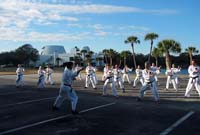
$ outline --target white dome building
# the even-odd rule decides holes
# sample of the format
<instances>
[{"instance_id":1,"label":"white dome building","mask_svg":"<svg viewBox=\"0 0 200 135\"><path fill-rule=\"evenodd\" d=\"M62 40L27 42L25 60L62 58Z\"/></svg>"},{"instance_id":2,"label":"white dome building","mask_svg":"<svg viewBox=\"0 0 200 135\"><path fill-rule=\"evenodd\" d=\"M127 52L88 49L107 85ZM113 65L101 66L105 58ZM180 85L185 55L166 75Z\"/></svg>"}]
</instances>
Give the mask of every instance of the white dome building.
<instances>
[{"instance_id":1,"label":"white dome building","mask_svg":"<svg viewBox=\"0 0 200 135\"><path fill-rule=\"evenodd\" d=\"M65 48L63 46L55 45L48 45L50 46L45 46L42 48L43 50L41 53L41 55L54 55L55 53L58 54L66 54Z\"/></svg>"},{"instance_id":2,"label":"white dome building","mask_svg":"<svg viewBox=\"0 0 200 135\"><path fill-rule=\"evenodd\" d=\"M33 64L37 67L41 66L39 65L44 65L49 64L55 66L59 66L63 64L64 62L73 61L74 57L78 55L76 54L79 53L80 55L81 50L77 49L77 47L72 48L70 52L67 53L65 50L64 46L56 45L47 45L49 46L44 46L40 56L39 57L38 61L35 61L37 62ZM96 59L98 57L102 57L98 55L100 54L94 53L92 57L93 61L91 62L96 63L97 67L98 65L102 65L102 60L97 62ZM86 50L88 54L90 52L90 48L88 46L84 46L82 49L82 50Z\"/></svg>"},{"instance_id":3,"label":"white dome building","mask_svg":"<svg viewBox=\"0 0 200 135\"><path fill-rule=\"evenodd\" d=\"M86 50L88 54L89 51L90 53L90 48L88 46L84 46L82 49L82 50Z\"/></svg>"}]
</instances>

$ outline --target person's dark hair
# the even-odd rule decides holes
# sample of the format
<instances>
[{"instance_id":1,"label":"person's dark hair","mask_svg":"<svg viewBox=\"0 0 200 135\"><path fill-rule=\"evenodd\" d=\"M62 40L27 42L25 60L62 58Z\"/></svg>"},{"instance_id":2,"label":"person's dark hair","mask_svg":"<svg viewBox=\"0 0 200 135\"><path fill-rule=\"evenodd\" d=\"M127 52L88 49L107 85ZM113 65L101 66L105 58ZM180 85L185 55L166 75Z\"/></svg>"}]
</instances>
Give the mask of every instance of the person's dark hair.
<instances>
[{"instance_id":1,"label":"person's dark hair","mask_svg":"<svg viewBox=\"0 0 200 135\"><path fill-rule=\"evenodd\" d=\"M67 62L63 63L63 66L65 66L69 69L71 69L73 66L73 62Z\"/></svg>"}]
</instances>

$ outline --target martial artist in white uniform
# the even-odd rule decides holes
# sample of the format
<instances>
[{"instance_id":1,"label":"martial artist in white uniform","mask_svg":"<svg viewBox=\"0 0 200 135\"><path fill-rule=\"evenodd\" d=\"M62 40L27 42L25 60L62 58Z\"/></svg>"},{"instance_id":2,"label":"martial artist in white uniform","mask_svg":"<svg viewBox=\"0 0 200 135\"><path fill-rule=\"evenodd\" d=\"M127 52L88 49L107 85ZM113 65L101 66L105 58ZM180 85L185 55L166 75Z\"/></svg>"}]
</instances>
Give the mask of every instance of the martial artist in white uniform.
<instances>
[{"instance_id":1,"label":"martial artist in white uniform","mask_svg":"<svg viewBox=\"0 0 200 135\"><path fill-rule=\"evenodd\" d=\"M178 73L182 72L181 71L181 67L179 65L178 68L177 67L176 69L174 64L172 64L172 70L176 71L174 72L175 80L177 87L178 89L180 87L180 83L178 75Z\"/></svg>"},{"instance_id":2,"label":"martial artist in white uniform","mask_svg":"<svg viewBox=\"0 0 200 135\"><path fill-rule=\"evenodd\" d=\"M123 70L119 69L118 65L115 65L115 68L113 70L114 76L114 80L115 84L120 86L120 89L124 90L123 91L124 94L125 90L122 80L122 71Z\"/></svg>"},{"instance_id":3,"label":"martial artist in white uniform","mask_svg":"<svg viewBox=\"0 0 200 135\"><path fill-rule=\"evenodd\" d=\"M45 74L46 74L44 70L43 71L42 66L40 66L38 72L39 77L38 80L37 87L40 88L44 88L45 86Z\"/></svg>"},{"instance_id":4,"label":"martial artist in white uniform","mask_svg":"<svg viewBox=\"0 0 200 135\"><path fill-rule=\"evenodd\" d=\"M176 72L177 72L175 68L169 68L171 69L167 69L165 73L167 76L166 89L167 91L169 88L169 84L172 83L174 89L177 91L177 85L175 79L176 75L175 77Z\"/></svg>"},{"instance_id":5,"label":"martial artist in white uniform","mask_svg":"<svg viewBox=\"0 0 200 135\"><path fill-rule=\"evenodd\" d=\"M48 65L45 71L46 72L46 76L45 80L46 84L50 84L53 85L54 84L52 74L53 74L53 70L51 69L49 65Z\"/></svg>"},{"instance_id":6,"label":"martial artist in white uniform","mask_svg":"<svg viewBox=\"0 0 200 135\"><path fill-rule=\"evenodd\" d=\"M104 81L106 77L107 73L109 69L108 67L109 67L106 63L105 66L103 70L102 82L103 81Z\"/></svg>"},{"instance_id":7,"label":"martial artist in white uniform","mask_svg":"<svg viewBox=\"0 0 200 135\"><path fill-rule=\"evenodd\" d=\"M93 79L96 86L98 83L98 79L96 74L97 68L95 67L93 67Z\"/></svg>"},{"instance_id":8,"label":"martial artist in white uniform","mask_svg":"<svg viewBox=\"0 0 200 135\"><path fill-rule=\"evenodd\" d=\"M96 85L95 84L93 75L94 71L94 68L90 65L92 64L88 63L88 67L87 65L85 72L86 70L86 75L85 88L89 88L88 87L91 82L93 88L96 89Z\"/></svg>"},{"instance_id":9,"label":"martial artist in white uniform","mask_svg":"<svg viewBox=\"0 0 200 135\"><path fill-rule=\"evenodd\" d=\"M82 81L82 76L80 71L78 75L76 78ZM77 72L77 71L81 69L81 66L80 68L78 64L77 64L74 70Z\"/></svg>"},{"instance_id":10,"label":"martial artist in white uniform","mask_svg":"<svg viewBox=\"0 0 200 135\"><path fill-rule=\"evenodd\" d=\"M129 77L129 72L133 71L131 70L133 69L130 69L126 64L125 67L124 67L122 72L123 74L122 80L124 84L125 80L126 78L128 82L130 84L131 84L130 75Z\"/></svg>"},{"instance_id":11,"label":"martial artist in white uniform","mask_svg":"<svg viewBox=\"0 0 200 135\"><path fill-rule=\"evenodd\" d=\"M109 83L112 90L112 94L116 97L118 97L117 91L115 86L114 77L112 69L109 69L109 65L107 68L108 68L107 73L106 73L104 81L105 81L103 87L103 94L101 95L105 96L106 95L107 85Z\"/></svg>"},{"instance_id":12,"label":"martial artist in white uniform","mask_svg":"<svg viewBox=\"0 0 200 135\"><path fill-rule=\"evenodd\" d=\"M160 72L160 67L158 67L153 63L151 64L153 65L149 68L156 74L154 75L156 83L158 83L158 77L157 76Z\"/></svg>"},{"instance_id":13,"label":"martial artist in white uniform","mask_svg":"<svg viewBox=\"0 0 200 135\"><path fill-rule=\"evenodd\" d=\"M24 73L25 70L24 69L21 65L22 64L18 64L18 67L16 71L17 76L16 81L16 85L17 89L19 86L23 86L24 84L24 75L23 77Z\"/></svg>"},{"instance_id":14,"label":"martial artist in white uniform","mask_svg":"<svg viewBox=\"0 0 200 135\"><path fill-rule=\"evenodd\" d=\"M53 110L58 110L61 105L66 98L67 96L71 102L71 108L72 114L78 114L78 112L76 108L78 100L78 97L76 93L72 88L72 83L75 78L82 69L78 70L77 72L73 72L72 70L73 64L72 62L68 62L63 64L67 66L67 68L64 72L62 77L60 89L58 97L57 97L53 106Z\"/></svg>"},{"instance_id":15,"label":"martial artist in white uniform","mask_svg":"<svg viewBox=\"0 0 200 135\"><path fill-rule=\"evenodd\" d=\"M188 83L188 84L186 88L185 97L190 97L190 94L193 88L194 88L194 86L197 91L200 97L200 79L199 81L200 69L198 65L197 67L195 60L193 60L192 62L192 66L191 64L188 69L189 77L190 77Z\"/></svg>"},{"instance_id":16,"label":"martial artist in white uniform","mask_svg":"<svg viewBox=\"0 0 200 135\"><path fill-rule=\"evenodd\" d=\"M133 87L136 87L137 84L140 80L141 85L145 84L144 83L144 80L142 74L142 70L138 64L138 66L136 70L135 69L136 77L134 80Z\"/></svg>"},{"instance_id":17,"label":"martial artist in white uniform","mask_svg":"<svg viewBox=\"0 0 200 135\"><path fill-rule=\"evenodd\" d=\"M150 64L147 62L145 62L145 68L142 73L144 80L144 84L141 88L139 94L139 98L138 96L137 100L140 101L142 100L144 96L144 92L149 89L151 89L152 92L154 96L155 100L155 101L159 101L159 96L157 88L157 85L155 80L155 76L156 72L151 70L150 68Z\"/></svg>"}]
</instances>

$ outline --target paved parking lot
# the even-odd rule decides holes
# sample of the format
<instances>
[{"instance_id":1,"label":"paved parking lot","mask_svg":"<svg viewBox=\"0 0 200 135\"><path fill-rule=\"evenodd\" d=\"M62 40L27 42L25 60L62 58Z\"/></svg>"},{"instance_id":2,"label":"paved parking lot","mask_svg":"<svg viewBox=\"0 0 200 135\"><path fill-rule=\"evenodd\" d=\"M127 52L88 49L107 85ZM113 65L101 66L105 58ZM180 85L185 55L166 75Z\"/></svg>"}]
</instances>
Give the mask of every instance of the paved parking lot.
<instances>
[{"instance_id":1,"label":"paved parking lot","mask_svg":"<svg viewBox=\"0 0 200 135\"><path fill-rule=\"evenodd\" d=\"M161 100L158 104L153 101L151 92L146 93L144 101L140 102L135 101L138 93L139 87L135 88L125 83L126 93L122 93L119 89L118 91L120 96L118 99L112 96L101 97L102 82L99 82L97 91L91 88L87 89L82 88L84 87L83 82L77 81L74 82L74 89L76 89L79 97L78 108L81 113L76 116L71 115L69 102L65 101L60 110L52 112L51 107L59 90L59 80L57 79L56 85L50 86L43 90L38 90L35 86L37 80L37 76L31 75L25 76L26 80L26 85L24 88L16 89L14 84L15 76L9 75L11 76L0 76L0 135L8 134L9 135L73 135L109 135L113 134L118 135L155 135L159 134L180 135L199 135L200 131L199 125L200 121L199 109L200 111L199 99L194 91L192 98L186 99L183 96L187 79L183 79L181 89L177 92L171 90L167 92L163 90L165 86L164 78L162 78L159 87Z\"/></svg>"}]
</instances>

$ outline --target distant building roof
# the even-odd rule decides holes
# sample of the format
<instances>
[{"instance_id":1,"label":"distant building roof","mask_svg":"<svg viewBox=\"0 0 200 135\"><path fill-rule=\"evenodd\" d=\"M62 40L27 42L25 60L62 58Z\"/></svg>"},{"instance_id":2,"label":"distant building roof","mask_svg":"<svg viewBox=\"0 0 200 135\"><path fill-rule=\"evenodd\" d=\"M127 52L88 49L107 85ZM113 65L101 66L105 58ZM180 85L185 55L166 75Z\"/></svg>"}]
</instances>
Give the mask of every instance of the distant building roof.
<instances>
[{"instance_id":1,"label":"distant building roof","mask_svg":"<svg viewBox=\"0 0 200 135\"><path fill-rule=\"evenodd\" d=\"M90 50L91 49L87 46L84 46L82 49L82 50L86 50L88 53Z\"/></svg>"},{"instance_id":2,"label":"distant building roof","mask_svg":"<svg viewBox=\"0 0 200 135\"><path fill-rule=\"evenodd\" d=\"M45 46L42 48L43 50L41 53L41 55L51 55L55 53L60 54L66 54L66 52L64 46L54 45L47 45L49 46Z\"/></svg>"}]
</instances>

